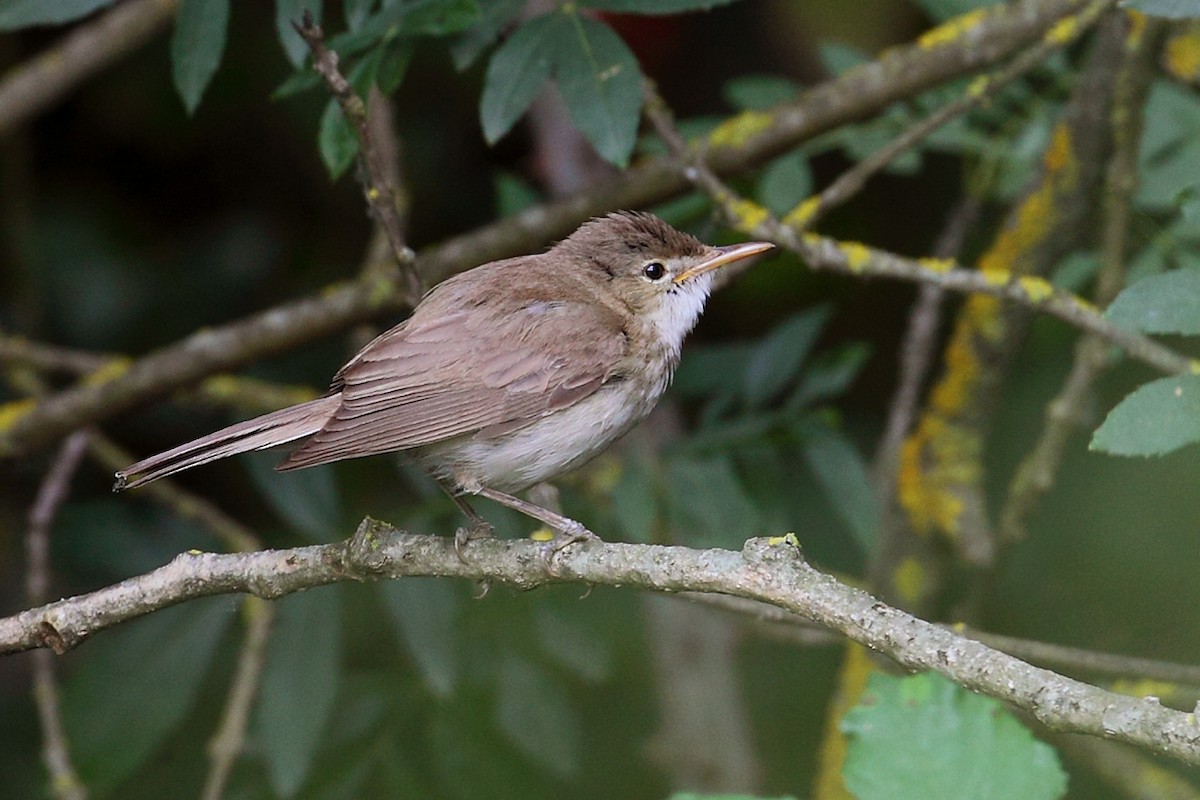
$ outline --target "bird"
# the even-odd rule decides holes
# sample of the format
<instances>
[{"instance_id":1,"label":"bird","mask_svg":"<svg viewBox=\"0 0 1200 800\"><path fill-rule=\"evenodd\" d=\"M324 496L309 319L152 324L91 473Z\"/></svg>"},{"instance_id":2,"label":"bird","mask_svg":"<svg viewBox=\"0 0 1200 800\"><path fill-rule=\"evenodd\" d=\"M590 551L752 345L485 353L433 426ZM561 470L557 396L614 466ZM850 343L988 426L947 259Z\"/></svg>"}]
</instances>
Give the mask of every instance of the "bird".
<instances>
[{"instance_id":1,"label":"bird","mask_svg":"<svg viewBox=\"0 0 1200 800\"><path fill-rule=\"evenodd\" d=\"M701 315L718 269L771 250L768 241L714 247L646 212L620 211L593 218L543 253L489 262L446 279L426 293L406 320L376 337L337 372L326 396L241 422L137 462L117 472L114 490L131 489L187 469L245 452L298 443L275 468L285 471L396 451L408 453L437 480L472 524L455 533L456 549L491 532L491 527L471 506L466 496L482 496L526 514L556 531L555 549L596 536L582 524L516 495L585 464L647 416L670 384L684 340Z\"/></svg>"}]
</instances>

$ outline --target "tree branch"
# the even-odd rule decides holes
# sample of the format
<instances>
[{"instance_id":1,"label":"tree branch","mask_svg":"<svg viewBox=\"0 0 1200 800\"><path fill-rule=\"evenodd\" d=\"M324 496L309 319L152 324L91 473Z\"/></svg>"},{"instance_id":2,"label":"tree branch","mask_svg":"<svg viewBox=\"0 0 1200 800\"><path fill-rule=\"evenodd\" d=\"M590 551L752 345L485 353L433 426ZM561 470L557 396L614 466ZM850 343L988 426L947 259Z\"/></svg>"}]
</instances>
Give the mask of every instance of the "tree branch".
<instances>
[{"instance_id":1,"label":"tree branch","mask_svg":"<svg viewBox=\"0 0 1200 800\"><path fill-rule=\"evenodd\" d=\"M0 81L0 136L8 133L27 119L51 107L87 78L140 47L167 27L178 8L179 0L128 0L89 22L76 27L58 43L27 62L9 69Z\"/></svg>"},{"instance_id":2,"label":"tree branch","mask_svg":"<svg viewBox=\"0 0 1200 800\"><path fill-rule=\"evenodd\" d=\"M0 620L0 654L48 646L61 653L106 627L197 597L238 592L269 598L336 582L424 575L506 583L523 590L564 582L633 587L666 592L694 591L726 594L762 601L801 615L890 657L908 669L938 671L966 688L996 697L1029 713L1052 730L1085 733L1127 742L1192 763L1200 763L1200 724L1193 715L1165 708L1151 698L1129 698L1043 670L898 610L809 566L788 539L749 539L741 552L595 542L570 547L556 555L554 575L544 570L541 543L525 540L482 540L471 543L466 560L458 558L451 538L407 533L368 518L351 539L339 543L282 550L232 554L183 553L159 569L87 595L66 599Z\"/></svg>"}]
</instances>

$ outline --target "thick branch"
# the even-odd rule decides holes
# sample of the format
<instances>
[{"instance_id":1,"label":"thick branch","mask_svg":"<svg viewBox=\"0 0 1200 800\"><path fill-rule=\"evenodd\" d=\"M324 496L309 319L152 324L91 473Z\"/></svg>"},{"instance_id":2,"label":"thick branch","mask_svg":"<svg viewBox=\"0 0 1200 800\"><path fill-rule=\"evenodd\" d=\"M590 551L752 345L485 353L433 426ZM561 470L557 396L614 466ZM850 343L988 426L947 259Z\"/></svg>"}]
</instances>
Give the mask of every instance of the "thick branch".
<instances>
[{"instance_id":1,"label":"thick branch","mask_svg":"<svg viewBox=\"0 0 1200 800\"><path fill-rule=\"evenodd\" d=\"M548 574L543 567L541 544L527 540L484 540L471 543L465 562L457 556L452 539L406 533L367 519L351 540L336 544L242 554L184 553L162 568L88 595L67 599L0 620L0 653L50 646L62 652L100 629L197 597L240 591L271 599L294 591L342 581L423 575L503 582L522 589L563 582L635 587L666 592L701 591L756 599L795 612L886 655L911 670L935 669L964 687L1002 699L1026 711L1053 730L1086 733L1135 744L1192 763L1200 763L1200 725L1192 715L1162 707L1156 700L1125 697L1033 666L900 611L811 567L787 540L750 539L741 552L595 542L569 547L555 557L556 574Z\"/></svg>"}]
</instances>

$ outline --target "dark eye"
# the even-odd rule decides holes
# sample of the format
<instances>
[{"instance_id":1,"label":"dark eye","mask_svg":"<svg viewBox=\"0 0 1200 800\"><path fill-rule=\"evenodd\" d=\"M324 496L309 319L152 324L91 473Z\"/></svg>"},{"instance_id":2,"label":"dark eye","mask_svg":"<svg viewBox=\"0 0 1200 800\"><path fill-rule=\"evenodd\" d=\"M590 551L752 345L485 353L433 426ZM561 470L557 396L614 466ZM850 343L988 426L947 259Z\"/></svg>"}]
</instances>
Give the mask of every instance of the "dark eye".
<instances>
[{"instance_id":1,"label":"dark eye","mask_svg":"<svg viewBox=\"0 0 1200 800\"><path fill-rule=\"evenodd\" d=\"M646 278L652 281L657 281L662 279L666 275L666 270L663 264L659 262L650 262L644 266L643 273Z\"/></svg>"}]
</instances>

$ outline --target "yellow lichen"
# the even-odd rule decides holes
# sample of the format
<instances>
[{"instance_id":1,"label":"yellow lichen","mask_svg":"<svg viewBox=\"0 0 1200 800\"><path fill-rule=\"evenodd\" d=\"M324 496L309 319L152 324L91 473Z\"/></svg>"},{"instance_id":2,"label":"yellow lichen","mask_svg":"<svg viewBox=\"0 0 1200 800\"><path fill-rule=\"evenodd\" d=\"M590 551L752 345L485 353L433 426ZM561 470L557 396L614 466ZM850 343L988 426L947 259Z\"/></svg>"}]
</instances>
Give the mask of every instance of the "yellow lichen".
<instances>
[{"instance_id":1,"label":"yellow lichen","mask_svg":"<svg viewBox=\"0 0 1200 800\"><path fill-rule=\"evenodd\" d=\"M741 199L728 204L727 208L733 218L735 228L744 232L751 232L770 217L770 212L764 207L747 199Z\"/></svg>"},{"instance_id":2,"label":"yellow lichen","mask_svg":"<svg viewBox=\"0 0 1200 800\"><path fill-rule=\"evenodd\" d=\"M969 97L976 98L980 97L985 94L991 84L991 80L987 75L977 77L971 81L967 88L966 93Z\"/></svg>"},{"instance_id":3,"label":"yellow lichen","mask_svg":"<svg viewBox=\"0 0 1200 800\"><path fill-rule=\"evenodd\" d=\"M813 195L803 200L799 203L790 211L785 216L782 221L786 224L800 228L806 227L809 221L813 216L820 204L820 195Z\"/></svg>"},{"instance_id":4,"label":"yellow lichen","mask_svg":"<svg viewBox=\"0 0 1200 800\"><path fill-rule=\"evenodd\" d=\"M841 251L846 257L848 269L853 273L857 274L862 272L871 259L871 252L870 248L863 244L858 242L841 242L838 246Z\"/></svg>"},{"instance_id":5,"label":"yellow lichen","mask_svg":"<svg viewBox=\"0 0 1200 800\"><path fill-rule=\"evenodd\" d=\"M955 262L951 259L942 259L930 257L924 257L917 260L919 265L928 270L939 274L951 271L955 266Z\"/></svg>"},{"instance_id":6,"label":"yellow lichen","mask_svg":"<svg viewBox=\"0 0 1200 800\"><path fill-rule=\"evenodd\" d=\"M902 602L902 606L911 608L919 601L925 588L926 580L925 570L919 560L914 557L910 556L901 560L894 570L893 584Z\"/></svg>"},{"instance_id":7,"label":"yellow lichen","mask_svg":"<svg viewBox=\"0 0 1200 800\"><path fill-rule=\"evenodd\" d=\"M986 9L980 8L955 17L931 29L920 36L917 41L918 46L925 49L929 49L937 46L954 42L966 33L981 23L987 16Z\"/></svg>"},{"instance_id":8,"label":"yellow lichen","mask_svg":"<svg viewBox=\"0 0 1200 800\"><path fill-rule=\"evenodd\" d=\"M1192 25L1168 39L1163 52L1163 62L1167 70L1176 77L1188 81L1194 81L1200 78L1200 26Z\"/></svg>"},{"instance_id":9,"label":"yellow lichen","mask_svg":"<svg viewBox=\"0 0 1200 800\"><path fill-rule=\"evenodd\" d=\"M539 542L547 542L552 541L555 537L556 533L546 526L542 526L530 533L529 539Z\"/></svg>"},{"instance_id":10,"label":"yellow lichen","mask_svg":"<svg viewBox=\"0 0 1200 800\"><path fill-rule=\"evenodd\" d=\"M1074 16L1069 16L1064 18L1054 25L1045 35L1045 41L1059 45L1065 45L1071 42L1076 36L1078 29L1078 18Z\"/></svg>"},{"instance_id":11,"label":"yellow lichen","mask_svg":"<svg viewBox=\"0 0 1200 800\"><path fill-rule=\"evenodd\" d=\"M1129 680L1129 679L1114 681L1111 687L1113 691L1126 695L1136 697L1159 697L1168 696L1178 692L1180 687L1173 683L1165 681L1148 679Z\"/></svg>"},{"instance_id":12,"label":"yellow lichen","mask_svg":"<svg viewBox=\"0 0 1200 800\"><path fill-rule=\"evenodd\" d=\"M781 536L773 536L768 538L768 544L772 546L777 546L788 545L794 547L800 547L800 543L798 538L794 532L790 532Z\"/></svg>"},{"instance_id":13,"label":"yellow lichen","mask_svg":"<svg viewBox=\"0 0 1200 800\"><path fill-rule=\"evenodd\" d=\"M1133 51L1140 47L1146 26L1147 18L1145 14L1133 9L1126 9L1126 13L1130 23L1130 27L1126 39L1126 46L1129 51Z\"/></svg>"},{"instance_id":14,"label":"yellow lichen","mask_svg":"<svg viewBox=\"0 0 1200 800\"><path fill-rule=\"evenodd\" d=\"M85 376L82 380L83 385L96 386L104 384L125 373L133 361L127 357L115 357Z\"/></svg>"},{"instance_id":15,"label":"yellow lichen","mask_svg":"<svg viewBox=\"0 0 1200 800\"><path fill-rule=\"evenodd\" d=\"M1055 290L1053 286L1050 282L1043 278L1035 276L1025 276L1018 279L1018 282L1031 302L1038 303L1042 302L1053 296Z\"/></svg>"},{"instance_id":16,"label":"yellow lichen","mask_svg":"<svg viewBox=\"0 0 1200 800\"><path fill-rule=\"evenodd\" d=\"M768 112L760 111L746 111L734 116L717 126L709 135L709 144L714 147L741 148L751 138L771 126L774 121L774 116Z\"/></svg>"},{"instance_id":17,"label":"yellow lichen","mask_svg":"<svg viewBox=\"0 0 1200 800\"><path fill-rule=\"evenodd\" d=\"M6 430L12 427L18 420L31 412L34 408L36 404L35 400L31 398L27 398L2 404L0 404L0 430Z\"/></svg>"}]
</instances>

